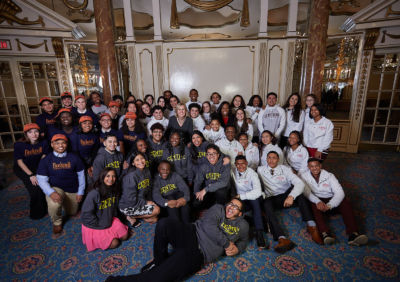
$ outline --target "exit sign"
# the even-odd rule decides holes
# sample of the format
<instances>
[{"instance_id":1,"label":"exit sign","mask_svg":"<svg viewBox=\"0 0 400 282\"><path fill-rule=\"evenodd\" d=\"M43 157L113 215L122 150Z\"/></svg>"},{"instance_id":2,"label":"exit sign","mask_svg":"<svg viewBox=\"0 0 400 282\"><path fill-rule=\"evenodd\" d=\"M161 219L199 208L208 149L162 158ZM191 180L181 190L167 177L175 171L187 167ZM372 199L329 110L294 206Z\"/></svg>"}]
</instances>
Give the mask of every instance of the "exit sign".
<instances>
[{"instance_id":1,"label":"exit sign","mask_svg":"<svg viewBox=\"0 0 400 282\"><path fill-rule=\"evenodd\" d=\"M0 50L11 50L11 45L10 40L6 40L0 39Z\"/></svg>"}]
</instances>

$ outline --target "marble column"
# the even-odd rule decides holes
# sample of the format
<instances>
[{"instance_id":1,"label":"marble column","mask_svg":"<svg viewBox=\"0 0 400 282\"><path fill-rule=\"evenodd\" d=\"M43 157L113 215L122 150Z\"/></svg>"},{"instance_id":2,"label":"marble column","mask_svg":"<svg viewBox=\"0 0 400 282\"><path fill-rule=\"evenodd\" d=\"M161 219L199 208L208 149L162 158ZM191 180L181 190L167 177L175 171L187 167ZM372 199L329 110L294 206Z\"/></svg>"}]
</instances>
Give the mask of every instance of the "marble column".
<instances>
[{"instance_id":1,"label":"marble column","mask_svg":"<svg viewBox=\"0 0 400 282\"><path fill-rule=\"evenodd\" d=\"M327 31L329 19L330 1L328 0L313 0L311 10L309 23L307 49L305 63L304 82L303 95L306 95L310 93L314 93L320 101L321 96L323 75L326 52Z\"/></svg>"},{"instance_id":2,"label":"marble column","mask_svg":"<svg viewBox=\"0 0 400 282\"><path fill-rule=\"evenodd\" d=\"M103 97L106 104L110 101L112 96L119 94L119 88L117 68L114 43L114 39L112 15L112 9L110 0L93 0L96 28L98 48L100 71L103 87Z\"/></svg>"}]
</instances>

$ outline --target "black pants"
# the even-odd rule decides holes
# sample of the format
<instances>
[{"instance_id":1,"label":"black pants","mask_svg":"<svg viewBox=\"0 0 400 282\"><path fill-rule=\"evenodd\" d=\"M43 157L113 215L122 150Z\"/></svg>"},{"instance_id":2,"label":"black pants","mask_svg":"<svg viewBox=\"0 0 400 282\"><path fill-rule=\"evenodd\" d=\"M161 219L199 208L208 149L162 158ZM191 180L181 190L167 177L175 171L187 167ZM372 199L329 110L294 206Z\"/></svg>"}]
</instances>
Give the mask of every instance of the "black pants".
<instances>
[{"instance_id":1,"label":"black pants","mask_svg":"<svg viewBox=\"0 0 400 282\"><path fill-rule=\"evenodd\" d=\"M185 224L174 219L164 218L159 221L156 227L154 242L154 261L157 266L144 273L115 278L111 281L182 281L188 276L193 274L200 270L204 262L204 258L199 248L196 233L195 226L192 224ZM173 248L173 253L168 256L168 244L171 244Z\"/></svg>"},{"instance_id":2,"label":"black pants","mask_svg":"<svg viewBox=\"0 0 400 282\"><path fill-rule=\"evenodd\" d=\"M167 207L165 208L168 214L168 217L171 218L175 219L179 221L180 220L185 223L190 223L190 209L188 201L185 206L182 206L178 208L171 208ZM174 194L167 197L168 200L176 200L182 197L183 197L183 193L179 191L180 192L174 193Z\"/></svg>"},{"instance_id":3,"label":"black pants","mask_svg":"<svg viewBox=\"0 0 400 282\"><path fill-rule=\"evenodd\" d=\"M285 235L282 229L274 212L274 209L282 209L285 200L291 191L293 189L289 188L285 193L278 195L266 198L263 203L265 212L267 217L267 221L272 233L274 240L276 240L281 236L285 236ZM295 202L298 206L302 216L302 220L305 221L314 220L308 201L302 194L296 198Z\"/></svg>"},{"instance_id":4,"label":"black pants","mask_svg":"<svg viewBox=\"0 0 400 282\"><path fill-rule=\"evenodd\" d=\"M230 192L228 188L221 188L214 192L207 192L204 197L202 202L196 199L195 199L193 203L193 208L197 210L202 209L207 209L214 205L215 204L219 204L224 205L227 203L229 196L229 192Z\"/></svg>"},{"instance_id":5,"label":"black pants","mask_svg":"<svg viewBox=\"0 0 400 282\"><path fill-rule=\"evenodd\" d=\"M14 166L14 172L18 178L20 178L23 182L26 189L27 189L30 196L30 218L33 219L40 219L44 217L47 213L47 205L45 195L42 190L39 186L36 186L31 183L30 179L24 171L18 167Z\"/></svg>"}]
</instances>

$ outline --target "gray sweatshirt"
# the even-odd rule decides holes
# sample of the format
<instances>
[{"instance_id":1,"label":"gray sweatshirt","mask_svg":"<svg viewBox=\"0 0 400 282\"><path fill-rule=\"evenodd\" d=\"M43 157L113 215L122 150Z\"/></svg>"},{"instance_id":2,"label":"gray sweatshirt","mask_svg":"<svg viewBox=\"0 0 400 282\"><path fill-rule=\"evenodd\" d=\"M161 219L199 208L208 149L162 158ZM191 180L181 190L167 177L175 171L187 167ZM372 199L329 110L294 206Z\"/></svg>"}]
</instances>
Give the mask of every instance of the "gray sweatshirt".
<instances>
[{"instance_id":1,"label":"gray sweatshirt","mask_svg":"<svg viewBox=\"0 0 400 282\"><path fill-rule=\"evenodd\" d=\"M151 197L151 178L150 171L147 167L142 171L133 167L131 167L123 178L122 183L122 193L121 198L119 202L119 206L120 210L127 208L139 208L144 206Z\"/></svg>"},{"instance_id":2,"label":"gray sweatshirt","mask_svg":"<svg viewBox=\"0 0 400 282\"><path fill-rule=\"evenodd\" d=\"M244 251L248 242L249 226L247 222L243 217L239 217L233 220L230 220L225 217L225 209L223 205L216 204L206 211L203 217L195 222L197 237L200 248L204 256L205 263L213 262L219 257L224 254L225 250L232 241L237 247L240 252Z\"/></svg>"},{"instance_id":3,"label":"gray sweatshirt","mask_svg":"<svg viewBox=\"0 0 400 282\"><path fill-rule=\"evenodd\" d=\"M154 178L153 193L153 199L159 206L164 207L168 201L167 197L172 195L178 192L182 192L184 196L183 196L186 201L189 202L190 198L189 188L185 182L179 174L175 172L171 172L167 179L163 179L158 173Z\"/></svg>"},{"instance_id":4,"label":"gray sweatshirt","mask_svg":"<svg viewBox=\"0 0 400 282\"><path fill-rule=\"evenodd\" d=\"M207 192L214 192L220 189L225 189L229 184L230 180L230 176L231 164L223 165L223 158L221 155L220 157L215 165L211 165L208 161L200 166L195 177L194 184L194 193L198 192L204 187Z\"/></svg>"},{"instance_id":5,"label":"gray sweatshirt","mask_svg":"<svg viewBox=\"0 0 400 282\"><path fill-rule=\"evenodd\" d=\"M117 177L119 178L121 176L124 158L122 153L118 151L114 151L113 153L108 152L104 147L101 147L98 152L96 157L93 163L93 179L95 182L98 178L102 170L107 167L110 167L115 169L117 173Z\"/></svg>"},{"instance_id":6,"label":"gray sweatshirt","mask_svg":"<svg viewBox=\"0 0 400 282\"><path fill-rule=\"evenodd\" d=\"M162 159L170 162L175 172L177 172L182 178L187 179L188 182L191 183L193 182L193 172L192 163L190 159L190 154L189 149L185 146L182 153L180 147L176 147L168 148L164 149Z\"/></svg>"},{"instance_id":7,"label":"gray sweatshirt","mask_svg":"<svg viewBox=\"0 0 400 282\"><path fill-rule=\"evenodd\" d=\"M105 229L110 227L112 223L114 217L117 213L116 209L118 200L115 195L111 195L104 200L100 200L100 193L95 189L89 192L82 206L81 216L82 224L88 228L97 229Z\"/></svg>"}]
</instances>

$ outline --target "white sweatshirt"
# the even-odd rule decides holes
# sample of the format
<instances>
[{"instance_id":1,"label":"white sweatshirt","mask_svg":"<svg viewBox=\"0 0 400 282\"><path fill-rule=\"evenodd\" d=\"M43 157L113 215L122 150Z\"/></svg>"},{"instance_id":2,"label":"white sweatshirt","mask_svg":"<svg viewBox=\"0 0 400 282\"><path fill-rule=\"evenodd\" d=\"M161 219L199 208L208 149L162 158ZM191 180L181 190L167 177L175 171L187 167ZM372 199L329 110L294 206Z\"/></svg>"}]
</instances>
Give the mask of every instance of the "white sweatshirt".
<instances>
[{"instance_id":1,"label":"white sweatshirt","mask_svg":"<svg viewBox=\"0 0 400 282\"><path fill-rule=\"evenodd\" d=\"M286 121L286 117L284 109L277 105L276 105L272 107L267 105L265 109L261 109L258 116L258 125L259 133L261 134L264 130L268 130L270 131L279 139L285 127Z\"/></svg>"},{"instance_id":2,"label":"white sweatshirt","mask_svg":"<svg viewBox=\"0 0 400 282\"><path fill-rule=\"evenodd\" d=\"M303 173L301 177L306 184L304 195L313 203L317 204L321 200L318 198L331 198L328 204L333 208L338 207L344 198L345 196L344 192L342 187L335 176L331 173L327 172L326 170L322 169L320 175L318 184L309 170Z\"/></svg>"},{"instance_id":3,"label":"white sweatshirt","mask_svg":"<svg viewBox=\"0 0 400 282\"><path fill-rule=\"evenodd\" d=\"M200 115L196 118L192 118L193 122L193 130L198 130L202 132L203 132L205 126L205 122L201 115Z\"/></svg>"},{"instance_id":4,"label":"white sweatshirt","mask_svg":"<svg viewBox=\"0 0 400 282\"><path fill-rule=\"evenodd\" d=\"M244 151L243 147L238 141L234 139L235 140L229 141L226 137L221 139L215 143L220 149L222 153L230 157L231 161L232 169L235 165L235 159L238 154L241 153L244 155Z\"/></svg>"},{"instance_id":5,"label":"white sweatshirt","mask_svg":"<svg viewBox=\"0 0 400 282\"><path fill-rule=\"evenodd\" d=\"M164 117L160 120L157 120L153 117L151 117L151 118L147 125L148 135L151 135L151 130L150 130L152 125L156 123L160 123L164 128L164 132L165 132L168 126L169 120Z\"/></svg>"},{"instance_id":6,"label":"white sweatshirt","mask_svg":"<svg viewBox=\"0 0 400 282\"><path fill-rule=\"evenodd\" d=\"M203 133L204 136L206 140L210 142L210 143L214 143L223 138L225 138L225 134L224 129L223 127L220 127L218 131L213 131L212 129L208 130L204 130Z\"/></svg>"},{"instance_id":7,"label":"white sweatshirt","mask_svg":"<svg viewBox=\"0 0 400 282\"><path fill-rule=\"evenodd\" d=\"M301 132L302 132L305 118L305 114L303 110L301 110L299 120L299 122L297 122L293 121L293 110L286 109L286 126L284 131L283 136L288 137L289 137L290 133L295 130Z\"/></svg>"},{"instance_id":8,"label":"white sweatshirt","mask_svg":"<svg viewBox=\"0 0 400 282\"><path fill-rule=\"evenodd\" d=\"M206 124L209 125L211 121L211 113L203 113L202 116Z\"/></svg>"},{"instance_id":9,"label":"white sweatshirt","mask_svg":"<svg viewBox=\"0 0 400 282\"><path fill-rule=\"evenodd\" d=\"M303 193L305 185L301 179L293 173L290 167L283 165L279 165L273 169L273 175L271 172L271 168L268 166L263 166L259 167L257 171L260 178L262 182L266 197L276 196L277 195L284 194L292 185L294 186L292 190L288 195L291 196L295 199L301 194Z\"/></svg>"},{"instance_id":10,"label":"white sweatshirt","mask_svg":"<svg viewBox=\"0 0 400 282\"><path fill-rule=\"evenodd\" d=\"M264 146L261 156L260 161L260 166L268 165L267 164L267 156L270 151L274 151L278 153L279 157L279 164L283 164L284 162L284 155L281 149L278 145L270 143L269 145Z\"/></svg>"},{"instance_id":11,"label":"white sweatshirt","mask_svg":"<svg viewBox=\"0 0 400 282\"><path fill-rule=\"evenodd\" d=\"M317 148L317 151L321 152L330 148L331 143L333 139L333 132L334 126L332 122L328 119L323 117L317 122L311 120L305 124L304 133L304 146L311 148Z\"/></svg>"},{"instance_id":12,"label":"white sweatshirt","mask_svg":"<svg viewBox=\"0 0 400 282\"><path fill-rule=\"evenodd\" d=\"M293 152L292 148L287 146L284 151L285 155L285 163L287 164L299 173L296 174L300 175L304 172L308 170L308 163L307 163L309 156L308 152L306 148L300 144Z\"/></svg>"},{"instance_id":13,"label":"white sweatshirt","mask_svg":"<svg viewBox=\"0 0 400 282\"><path fill-rule=\"evenodd\" d=\"M251 118L252 122L253 129L253 133L252 136L259 136L258 124L258 120L259 112L258 114L257 110L261 110L261 108L259 107L247 106L245 109L248 118Z\"/></svg>"},{"instance_id":14,"label":"white sweatshirt","mask_svg":"<svg viewBox=\"0 0 400 282\"><path fill-rule=\"evenodd\" d=\"M232 177L235 184L237 194L239 195L241 200L255 200L259 198L262 194L262 192L260 180L256 172L252 169L248 167L246 171L240 174L235 167L232 172Z\"/></svg>"},{"instance_id":15,"label":"white sweatshirt","mask_svg":"<svg viewBox=\"0 0 400 282\"><path fill-rule=\"evenodd\" d=\"M260 158L259 149L251 143L250 142L245 150L245 156L248 163L248 167L249 167L256 171L259 165Z\"/></svg>"}]
</instances>

